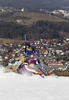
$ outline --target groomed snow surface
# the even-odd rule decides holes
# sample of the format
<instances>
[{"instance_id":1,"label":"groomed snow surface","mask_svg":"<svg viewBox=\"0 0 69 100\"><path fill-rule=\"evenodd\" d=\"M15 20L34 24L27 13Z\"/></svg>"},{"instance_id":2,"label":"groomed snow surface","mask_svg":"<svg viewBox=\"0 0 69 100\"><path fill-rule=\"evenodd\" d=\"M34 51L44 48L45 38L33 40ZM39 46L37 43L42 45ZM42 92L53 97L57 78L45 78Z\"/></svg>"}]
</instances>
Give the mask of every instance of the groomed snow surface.
<instances>
[{"instance_id":1,"label":"groomed snow surface","mask_svg":"<svg viewBox=\"0 0 69 100\"><path fill-rule=\"evenodd\" d=\"M54 76L47 76L44 78L41 77L36 75L31 76L25 75L20 75L16 73L12 72L6 73L4 72L4 68L2 67L0 67L0 100L69 100L69 77L59 77L52 75Z\"/></svg>"}]
</instances>

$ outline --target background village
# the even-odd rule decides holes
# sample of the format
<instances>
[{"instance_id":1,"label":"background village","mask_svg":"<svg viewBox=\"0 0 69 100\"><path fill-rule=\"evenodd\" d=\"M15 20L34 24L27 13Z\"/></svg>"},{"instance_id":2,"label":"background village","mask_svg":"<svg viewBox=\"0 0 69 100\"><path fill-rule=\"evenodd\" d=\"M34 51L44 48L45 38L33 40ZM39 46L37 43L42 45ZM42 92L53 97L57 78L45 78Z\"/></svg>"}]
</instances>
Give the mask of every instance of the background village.
<instances>
[{"instance_id":1,"label":"background village","mask_svg":"<svg viewBox=\"0 0 69 100\"><path fill-rule=\"evenodd\" d=\"M33 45L34 45L36 51L41 63L41 65L45 74L48 74L48 72L53 72L55 70L64 70L69 69L69 38L64 38L63 40L61 39L42 39L35 41L33 41ZM22 62L23 61L25 56L26 56L25 51L25 44L20 44L16 45L11 43L10 44L6 43L7 44L1 43L0 46L0 65L1 63L4 67L9 66L19 66ZM32 58L36 56L34 54L30 54L29 57ZM28 41L29 43L31 42L29 41Z\"/></svg>"}]
</instances>

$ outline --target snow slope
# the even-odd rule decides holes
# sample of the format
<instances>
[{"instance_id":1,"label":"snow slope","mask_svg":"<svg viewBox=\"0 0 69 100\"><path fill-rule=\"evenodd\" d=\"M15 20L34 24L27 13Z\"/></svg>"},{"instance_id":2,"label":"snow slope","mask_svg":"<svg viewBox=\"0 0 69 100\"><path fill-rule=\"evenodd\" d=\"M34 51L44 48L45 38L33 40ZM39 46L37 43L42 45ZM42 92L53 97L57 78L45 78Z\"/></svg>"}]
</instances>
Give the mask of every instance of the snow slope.
<instances>
[{"instance_id":1,"label":"snow slope","mask_svg":"<svg viewBox=\"0 0 69 100\"><path fill-rule=\"evenodd\" d=\"M4 70L1 66L0 71L0 100L69 100L69 77L62 77L52 76L48 76L44 78L41 78L40 76L36 76L32 75L34 76L20 75L19 74L12 72L8 73L4 73L3 69Z\"/></svg>"}]
</instances>

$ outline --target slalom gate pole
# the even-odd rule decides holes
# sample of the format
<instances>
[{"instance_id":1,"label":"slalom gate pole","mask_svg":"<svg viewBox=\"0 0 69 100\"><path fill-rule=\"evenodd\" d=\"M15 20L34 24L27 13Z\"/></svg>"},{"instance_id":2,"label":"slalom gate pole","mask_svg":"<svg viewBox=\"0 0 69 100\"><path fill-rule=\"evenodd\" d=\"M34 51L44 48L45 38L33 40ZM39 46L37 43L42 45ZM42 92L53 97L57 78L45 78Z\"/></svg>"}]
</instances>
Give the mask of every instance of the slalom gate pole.
<instances>
[{"instance_id":1,"label":"slalom gate pole","mask_svg":"<svg viewBox=\"0 0 69 100\"><path fill-rule=\"evenodd\" d=\"M40 62L39 63L41 71L42 72L43 72ZM36 57L39 61L39 56L38 58L37 54L35 50ZM31 42L33 47L34 49L34 46L32 42Z\"/></svg>"},{"instance_id":2,"label":"slalom gate pole","mask_svg":"<svg viewBox=\"0 0 69 100\"><path fill-rule=\"evenodd\" d=\"M26 43L26 33L24 36L25 37L25 41ZM25 43L25 48L26 48L26 44ZM26 52L26 56L27 58L27 54Z\"/></svg>"}]
</instances>

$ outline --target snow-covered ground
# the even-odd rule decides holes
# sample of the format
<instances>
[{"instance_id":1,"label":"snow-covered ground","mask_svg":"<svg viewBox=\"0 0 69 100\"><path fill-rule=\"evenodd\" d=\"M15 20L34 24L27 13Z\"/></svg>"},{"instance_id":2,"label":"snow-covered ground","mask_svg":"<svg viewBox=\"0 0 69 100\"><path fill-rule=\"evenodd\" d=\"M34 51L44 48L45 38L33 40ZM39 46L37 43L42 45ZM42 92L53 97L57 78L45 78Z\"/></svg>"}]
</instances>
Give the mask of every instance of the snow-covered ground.
<instances>
[{"instance_id":1,"label":"snow-covered ground","mask_svg":"<svg viewBox=\"0 0 69 100\"><path fill-rule=\"evenodd\" d=\"M13 72L5 73L4 74L3 68L0 68L0 100L69 100L69 77L65 77L49 76L44 77L46 78L41 78L40 76L36 76L32 75L34 76L20 75L18 74Z\"/></svg>"}]
</instances>

